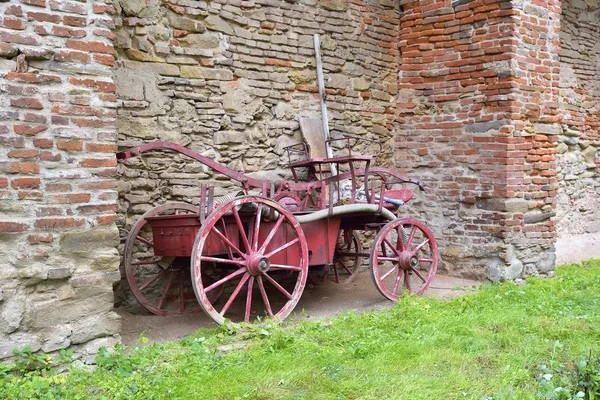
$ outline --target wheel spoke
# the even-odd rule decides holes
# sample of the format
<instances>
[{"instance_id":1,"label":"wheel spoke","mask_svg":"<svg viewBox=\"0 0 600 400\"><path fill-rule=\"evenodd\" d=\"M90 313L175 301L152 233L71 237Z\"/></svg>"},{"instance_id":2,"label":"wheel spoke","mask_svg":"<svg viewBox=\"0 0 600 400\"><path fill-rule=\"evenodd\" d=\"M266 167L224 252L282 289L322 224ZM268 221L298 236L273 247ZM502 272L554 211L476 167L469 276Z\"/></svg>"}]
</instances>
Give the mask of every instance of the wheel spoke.
<instances>
[{"instance_id":1,"label":"wheel spoke","mask_svg":"<svg viewBox=\"0 0 600 400\"><path fill-rule=\"evenodd\" d=\"M299 242L299 238L296 238L291 241L283 245L276 249L265 255L265 257L269 258L273 256L275 254Z\"/></svg>"},{"instance_id":2,"label":"wheel spoke","mask_svg":"<svg viewBox=\"0 0 600 400\"><path fill-rule=\"evenodd\" d=\"M221 258L206 256L201 256L200 258L202 262L203 261L219 263L232 264L241 266L245 266L245 262L242 260L234 260Z\"/></svg>"},{"instance_id":3,"label":"wheel spoke","mask_svg":"<svg viewBox=\"0 0 600 400\"><path fill-rule=\"evenodd\" d=\"M226 244L231 248L234 250L244 258L246 258L246 254L242 253L229 239L214 226L213 225L211 231L215 232L222 240ZM230 249L228 249L231 257L233 257L233 256Z\"/></svg>"},{"instance_id":4,"label":"wheel spoke","mask_svg":"<svg viewBox=\"0 0 600 400\"><path fill-rule=\"evenodd\" d=\"M281 215L274 226L262 245L261 246L259 252L262 253L265 251L268 245L281 225L285 217Z\"/></svg>"},{"instance_id":5,"label":"wheel spoke","mask_svg":"<svg viewBox=\"0 0 600 400\"><path fill-rule=\"evenodd\" d=\"M253 240L252 247L253 251L257 251L258 247L258 237L260 229L260 223L262 215L262 207L259 203L256 213L256 217L254 223L253 233L252 240Z\"/></svg>"},{"instance_id":6,"label":"wheel spoke","mask_svg":"<svg viewBox=\"0 0 600 400\"><path fill-rule=\"evenodd\" d=\"M204 291L207 293L212 290L228 281L237 276L245 272L246 270L245 268L241 268L228 275L212 284L207 287L204 288Z\"/></svg>"},{"instance_id":7,"label":"wheel spoke","mask_svg":"<svg viewBox=\"0 0 600 400\"><path fill-rule=\"evenodd\" d=\"M352 272L341 259L338 259L338 262L347 273L351 275L352 273ZM337 271L337 267L336 270ZM335 273L337 274L337 272Z\"/></svg>"},{"instance_id":8,"label":"wheel spoke","mask_svg":"<svg viewBox=\"0 0 600 400\"><path fill-rule=\"evenodd\" d=\"M232 209L234 217L236 221L240 235L244 244L245 248L247 252L250 252L251 248L244 228L237 210L235 206Z\"/></svg>"},{"instance_id":9,"label":"wheel spoke","mask_svg":"<svg viewBox=\"0 0 600 400\"><path fill-rule=\"evenodd\" d=\"M142 261L132 262L131 265L148 265L155 264L160 260L156 259L158 260L154 260Z\"/></svg>"},{"instance_id":10,"label":"wheel spoke","mask_svg":"<svg viewBox=\"0 0 600 400\"><path fill-rule=\"evenodd\" d=\"M397 250L387 238L385 238L383 239L382 248L386 249L385 248L384 244L387 244L392 251L398 256L400 255L399 251Z\"/></svg>"},{"instance_id":11,"label":"wheel spoke","mask_svg":"<svg viewBox=\"0 0 600 400\"><path fill-rule=\"evenodd\" d=\"M255 277L251 275L248 281L247 297L246 301L245 318L245 322L249 322L250 316L251 307L252 299L252 293Z\"/></svg>"},{"instance_id":12,"label":"wheel spoke","mask_svg":"<svg viewBox=\"0 0 600 400\"><path fill-rule=\"evenodd\" d=\"M396 257L379 257L378 259L381 261L387 261L394 262L398 262L398 258Z\"/></svg>"},{"instance_id":13,"label":"wheel spoke","mask_svg":"<svg viewBox=\"0 0 600 400\"><path fill-rule=\"evenodd\" d=\"M339 276L339 272L337 267L335 263L333 265L334 274L335 278L335 282L338 283L340 282ZM347 271L349 271L340 259L339 262ZM349 274L351 274L350 271Z\"/></svg>"},{"instance_id":14,"label":"wheel spoke","mask_svg":"<svg viewBox=\"0 0 600 400\"><path fill-rule=\"evenodd\" d=\"M426 239L416 247L414 248L416 249L412 250L412 253L415 254L424 246L429 243L429 239Z\"/></svg>"},{"instance_id":15,"label":"wheel spoke","mask_svg":"<svg viewBox=\"0 0 600 400\"><path fill-rule=\"evenodd\" d=\"M241 289L248 279L250 275L247 272L242 278L236 287L234 291L224 306L220 313L222 317L229 308L239 293Z\"/></svg>"},{"instance_id":16,"label":"wheel spoke","mask_svg":"<svg viewBox=\"0 0 600 400\"><path fill-rule=\"evenodd\" d=\"M401 279L403 275L403 271L400 269L396 278L392 293L394 294L392 295L398 295L398 291L400 286Z\"/></svg>"},{"instance_id":17,"label":"wheel spoke","mask_svg":"<svg viewBox=\"0 0 600 400\"><path fill-rule=\"evenodd\" d=\"M261 295L266 308L268 314L270 318L273 318L273 314L272 309L265 290L264 285L262 278L262 276L259 276L257 280Z\"/></svg>"},{"instance_id":18,"label":"wheel spoke","mask_svg":"<svg viewBox=\"0 0 600 400\"><path fill-rule=\"evenodd\" d=\"M405 283L407 288L410 293L412 293L413 292L411 287L409 271L407 270L404 271Z\"/></svg>"},{"instance_id":19,"label":"wheel spoke","mask_svg":"<svg viewBox=\"0 0 600 400\"><path fill-rule=\"evenodd\" d=\"M420 261L418 262L426 262L430 263L434 262L434 259L422 258L417 259Z\"/></svg>"},{"instance_id":20,"label":"wheel spoke","mask_svg":"<svg viewBox=\"0 0 600 400\"><path fill-rule=\"evenodd\" d=\"M180 271L179 274L179 284L180 304L180 312L183 313L185 309L184 289L183 280L183 271Z\"/></svg>"},{"instance_id":21,"label":"wheel spoke","mask_svg":"<svg viewBox=\"0 0 600 400\"><path fill-rule=\"evenodd\" d=\"M290 265L276 264L271 264L271 269L274 270L285 270L302 271L302 267Z\"/></svg>"},{"instance_id":22,"label":"wheel spoke","mask_svg":"<svg viewBox=\"0 0 600 400\"><path fill-rule=\"evenodd\" d=\"M150 247L154 248L154 243L138 235L136 235L136 239L150 246Z\"/></svg>"},{"instance_id":23,"label":"wheel spoke","mask_svg":"<svg viewBox=\"0 0 600 400\"><path fill-rule=\"evenodd\" d=\"M425 278L421 273L421 272L416 269L411 267L411 270L420 278L423 283L426 283L426 279Z\"/></svg>"},{"instance_id":24,"label":"wheel spoke","mask_svg":"<svg viewBox=\"0 0 600 400\"><path fill-rule=\"evenodd\" d=\"M411 248L410 247L412 243L413 238L414 239L415 234L417 230L417 226L413 225L413 227L406 246L407 248Z\"/></svg>"},{"instance_id":25,"label":"wheel spoke","mask_svg":"<svg viewBox=\"0 0 600 400\"><path fill-rule=\"evenodd\" d=\"M223 218L220 219L222 232L224 232L224 235L228 240L227 235L227 228L225 224L225 222ZM230 259L233 259L232 246L228 246L227 248L228 254ZM234 246L234 249L239 253L237 254L241 254L241 253L238 248Z\"/></svg>"},{"instance_id":26,"label":"wheel spoke","mask_svg":"<svg viewBox=\"0 0 600 400\"><path fill-rule=\"evenodd\" d=\"M382 276L380 280L382 281L384 280L395 271L398 267L397 265L393 265L395 266L387 272Z\"/></svg>"},{"instance_id":27,"label":"wheel spoke","mask_svg":"<svg viewBox=\"0 0 600 400\"><path fill-rule=\"evenodd\" d=\"M154 278L152 278L145 283L141 286L139 288L140 293L142 291L153 283L165 274L166 271L162 270L164 271L160 271Z\"/></svg>"},{"instance_id":28,"label":"wheel spoke","mask_svg":"<svg viewBox=\"0 0 600 400\"><path fill-rule=\"evenodd\" d=\"M289 299L291 300L292 299L292 295L288 292L283 287L267 274L266 273L262 275L265 276L270 283L274 286Z\"/></svg>"},{"instance_id":29,"label":"wheel spoke","mask_svg":"<svg viewBox=\"0 0 600 400\"><path fill-rule=\"evenodd\" d=\"M165 301L171 286L175 277L173 272L171 272L170 275L168 283L162 295L159 303L158 306L159 309L162 309L164 302Z\"/></svg>"}]
</instances>

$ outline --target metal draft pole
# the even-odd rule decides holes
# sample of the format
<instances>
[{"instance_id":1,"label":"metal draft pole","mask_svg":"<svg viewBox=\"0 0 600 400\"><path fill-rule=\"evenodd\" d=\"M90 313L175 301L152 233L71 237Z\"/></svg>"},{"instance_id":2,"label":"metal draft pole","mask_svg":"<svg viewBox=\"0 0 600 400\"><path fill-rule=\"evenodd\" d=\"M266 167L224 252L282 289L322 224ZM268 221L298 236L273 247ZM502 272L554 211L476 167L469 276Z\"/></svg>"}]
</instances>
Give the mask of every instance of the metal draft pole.
<instances>
[{"instance_id":1,"label":"metal draft pole","mask_svg":"<svg viewBox=\"0 0 600 400\"><path fill-rule=\"evenodd\" d=\"M322 116L323 133L326 143L326 151L328 159L333 157L331 146L327 141L330 137L328 122L327 107L325 101L325 92L324 81L320 51L320 39L318 34L314 34L314 43L316 59L317 77ZM330 163L330 167L331 175L337 175L336 166L332 163Z\"/></svg>"}]
</instances>

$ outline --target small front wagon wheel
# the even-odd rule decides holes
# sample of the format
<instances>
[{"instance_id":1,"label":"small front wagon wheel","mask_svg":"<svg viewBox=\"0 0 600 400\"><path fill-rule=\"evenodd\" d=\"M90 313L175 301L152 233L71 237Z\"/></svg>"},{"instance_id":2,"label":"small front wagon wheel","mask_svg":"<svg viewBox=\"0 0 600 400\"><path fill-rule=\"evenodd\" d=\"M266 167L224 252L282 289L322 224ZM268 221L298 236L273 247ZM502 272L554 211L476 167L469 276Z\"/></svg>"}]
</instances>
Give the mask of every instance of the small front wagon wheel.
<instances>
[{"instance_id":1,"label":"small front wagon wheel","mask_svg":"<svg viewBox=\"0 0 600 400\"><path fill-rule=\"evenodd\" d=\"M437 246L433 235L427 226L415 220L409 219L396 219L386 224L380 231L376 237L371 250L370 261L372 277L373 281L380 292L389 299L395 301L405 293L420 295L426 290L431 283L436 273L438 261Z\"/></svg>"},{"instance_id":2,"label":"small front wagon wheel","mask_svg":"<svg viewBox=\"0 0 600 400\"><path fill-rule=\"evenodd\" d=\"M308 268L308 253L307 242L301 227L293 215L279 204L269 199L253 196L243 196L226 203L213 211L208 217L197 235L192 256L191 272L194 290L197 298L204 311L219 324L223 324L226 320L248 322L258 317L268 317L279 320L285 319L292 311L298 302L306 283ZM215 282L207 282L204 277L206 266L214 263L224 271L222 278ZM213 301L210 296L213 291L218 290L227 282L233 290L225 292L220 301Z\"/></svg>"}]
</instances>

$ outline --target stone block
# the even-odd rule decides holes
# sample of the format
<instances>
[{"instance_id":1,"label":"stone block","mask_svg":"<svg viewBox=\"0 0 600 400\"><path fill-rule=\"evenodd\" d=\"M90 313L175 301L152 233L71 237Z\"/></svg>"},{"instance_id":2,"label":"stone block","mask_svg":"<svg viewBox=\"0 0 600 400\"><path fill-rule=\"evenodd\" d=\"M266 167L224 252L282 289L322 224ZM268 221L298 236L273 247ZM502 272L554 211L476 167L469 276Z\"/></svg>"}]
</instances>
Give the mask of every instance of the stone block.
<instances>
[{"instance_id":1,"label":"stone block","mask_svg":"<svg viewBox=\"0 0 600 400\"><path fill-rule=\"evenodd\" d=\"M171 27L182 30L194 33L202 33L206 31L206 26L201 22L193 19L171 15L170 14L169 18L169 23Z\"/></svg>"},{"instance_id":2,"label":"stone block","mask_svg":"<svg viewBox=\"0 0 600 400\"><path fill-rule=\"evenodd\" d=\"M179 39L180 45L183 47L191 47L205 49L213 49L217 48L221 45L221 41L218 35L214 33L210 32L206 32L202 34L190 34L184 37Z\"/></svg>"},{"instance_id":3,"label":"stone block","mask_svg":"<svg viewBox=\"0 0 600 400\"><path fill-rule=\"evenodd\" d=\"M112 312L99 315L94 315L78 320L72 324L73 332L71 336L71 342L75 344L85 343L100 337L116 335L120 333L121 329L121 318L117 313Z\"/></svg>"},{"instance_id":4,"label":"stone block","mask_svg":"<svg viewBox=\"0 0 600 400\"><path fill-rule=\"evenodd\" d=\"M236 131L218 131L214 133L213 138L214 143L218 145L227 144L239 144L243 143L244 139L243 133Z\"/></svg>"},{"instance_id":5,"label":"stone block","mask_svg":"<svg viewBox=\"0 0 600 400\"><path fill-rule=\"evenodd\" d=\"M215 31L219 31L228 35L233 35L234 31L231 25L225 20L216 15L210 15L204 19L204 23L208 29Z\"/></svg>"},{"instance_id":6,"label":"stone block","mask_svg":"<svg viewBox=\"0 0 600 400\"><path fill-rule=\"evenodd\" d=\"M60 240L60 248L61 252L80 253L91 255L98 249L112 248L116 248L119 242L119 232L115 225L108 227L104 227L86 231L84 232L70 232L63 234Z\"/></svg>"},{"instance_id":7,"label":"stone block","mask_svg":"<svg viewBox=\"0 0 600 400\"><path fill-rule=\"evenodd\" d=\"M41 349L41 342L39 336L28 333L16 333L9 336L8 340L0 339L0 360L14 357L13 349L22 349L26 347L30 347L34 353Z\"/></svg>"},{"instance_id":8,"label":"stone block","mask_svg":"<svg viewBox=\"0 0 600 400\"><path fill-rule=\"evenodd\" d=\"M529 204L527 200L521 199L488 198L490 199L477 199L475 204L477 208L483 209L491 211L510 212L514 212L523 213L529 210Z\"/></svg>"},{"instance_id":9,"label":"stone block","mask_svg":"<svg viewBox=\"0 0 600 400\"><path fill-rule=\"evenodd\" d=\"M147 62L155 62L164 63L166 58L154 56L146 52L141 51L136 49L126 49L125 52L127 56L131 59L136 61Z\"/></svg>"},{"instance_id":10,"label":"stone block","mask_svg":"<svg viewBox=\"0 0 600 400\"><path fill-rule=\"evenodd\" d=\"M319 0L318 3L321 7L327 10L332 11L344 11L348 10L349 6L348 1L344 0Z\"/></svg>"},{"instance_id":11,"label":"stone block","mask_svg":"<svg viewBox=\"0 0 600 400\"><path fill-rule=\"evenodd\" d=\"M557 135L561 134L561 128L559 124L535 123L537 124L534 124L534 129L535 133L539 134L550 135Z\"/></svg>"},{"instance_id":12,"label":"stone block","mask_svg":"<svg viewBox=\"0 0 600 400\"><path fill-rule=\"evenodd\" d=\"M24 317L25 309L25 296L22 294L17 295L16 293L6 300L0 307L0 332L7 334L14 332L19 328Z\"/></svg>"},{"instance_id":13,"label":"stone block","mask_svg":"<svg viewBox=\"0 0 600 400\"><path fill-rule=\"evenodd\" d=\"M178 66L164 63L147 62L133 61L123 61L123 65L129 69L146 71L157 75L170 76L179 76L180 71Z\"/></svg>"},{"instance_id":14,"label":"stone block","mask_svg":"<svg viewBox=\"0 0 600 400\"><path fill-rule=\"evenodd\" d=\"M66 324L68 325L61 325L53 327L49 330L46 333L44 342L43 342L41 350L46 353L48 353L63 349L64 349L70 346L72 342L70 338L73 331L73 326Z\"/></svg>"}]
</instances>

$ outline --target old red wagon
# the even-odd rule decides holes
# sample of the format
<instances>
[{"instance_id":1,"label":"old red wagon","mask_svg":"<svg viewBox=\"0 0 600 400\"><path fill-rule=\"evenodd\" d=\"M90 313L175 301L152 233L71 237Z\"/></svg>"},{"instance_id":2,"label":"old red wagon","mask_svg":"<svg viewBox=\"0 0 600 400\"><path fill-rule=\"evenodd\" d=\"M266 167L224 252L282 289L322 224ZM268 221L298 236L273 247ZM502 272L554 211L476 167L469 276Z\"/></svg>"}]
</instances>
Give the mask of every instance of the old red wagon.
<instances>
[{"instance_id":1,"label":"old red wagon","mask_svg":"<svg viewBox=\"0 0 600 400\"><path fill-rule=\"evenodd\" d=\"M396 300L405 293L422 294L435 276L438 260L436 241L429 228L415 219L400 217L398 211L413 197L413 192L404 186L411 185L424 189L418 180L401 176L392 170L371 165L376 156L352 154L351 138L337 144L339 155L332 157L315 155L309 142L287 148L293 180L267 181L244 175L177 144L166 142L153 142L117 154L120 162L148 151L175 151L192 158L238 183L238 190L216 199L213 188L201 184L198 207L183 203L164 204L148 211L133 226L127 238L124 253L124 266L133 294L150 311L159 315L191 313L203 310L221 325L225 320L246 321L266 317L282 320L292 312L303 292L308 278L317 284L327 280L342 283L352 282L367 258L375 287L388 299ZM376 231L370 252L363 252L360 232ZM316 178L308 181L299 181L301 171L311 171Z\"/></svg>"}]
</instances>

